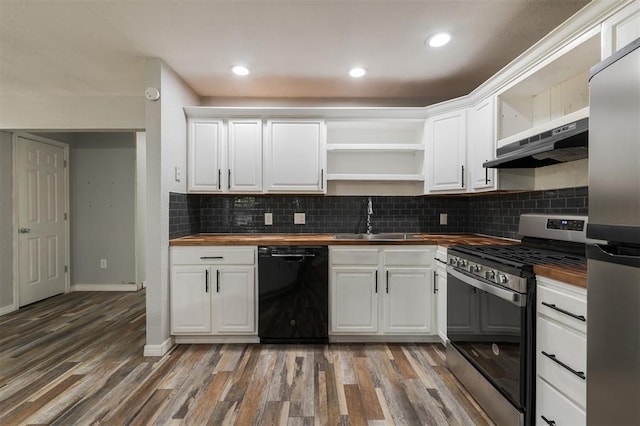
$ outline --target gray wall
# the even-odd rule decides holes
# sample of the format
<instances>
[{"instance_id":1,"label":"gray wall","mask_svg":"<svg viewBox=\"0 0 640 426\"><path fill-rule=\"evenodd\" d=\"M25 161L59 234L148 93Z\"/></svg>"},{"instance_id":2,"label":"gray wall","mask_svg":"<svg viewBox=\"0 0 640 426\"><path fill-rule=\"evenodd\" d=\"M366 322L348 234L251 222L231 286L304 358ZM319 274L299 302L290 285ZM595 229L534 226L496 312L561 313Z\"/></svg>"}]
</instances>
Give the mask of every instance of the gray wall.
<instances>
[{"instance_id":1,"label":"gray wall","mask_svg":"<svg viewBox=\"0 0 640 426\"><path fill-rule=\"evenodd\" d=\"M13 305L13 265L12 242L12 212L13 208L12 197L12 138L11 133L5 132L0 132L0 309Z\"/></svg>"},{"instance_id":2,"label":"gray wall","mask_svg":"<svg viewBox=\"0 0 640 426\"><path fill-rule=\"evenodd\" d=\"M123 284L135 282L135 185L136 158L135 133L114 133L76 133L70 152L71 280L71 284ZM107 269L100 269L100 259L107 259Z\"/></svg>"}]
</instances>

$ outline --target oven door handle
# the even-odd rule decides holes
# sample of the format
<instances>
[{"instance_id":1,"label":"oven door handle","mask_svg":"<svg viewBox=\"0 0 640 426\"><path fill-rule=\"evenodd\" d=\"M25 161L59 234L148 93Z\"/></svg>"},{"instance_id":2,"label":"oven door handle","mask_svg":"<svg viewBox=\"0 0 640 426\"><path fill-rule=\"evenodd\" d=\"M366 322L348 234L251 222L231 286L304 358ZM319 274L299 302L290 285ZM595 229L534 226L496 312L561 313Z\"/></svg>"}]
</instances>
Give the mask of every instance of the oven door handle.
<instances>
[{"instance_id":1,"label":"oven door handle","mask_svg":"<svg viewBox=\"0 0 640 426\"><path fill-rule=\"evenodd\" d=\"M520 293L514 292L494 286L468 276L457 271L450 266L447 266L447 273L469 285L493 295L520 307L526 306L526 297Z\"/></svg>"}]
</instances>

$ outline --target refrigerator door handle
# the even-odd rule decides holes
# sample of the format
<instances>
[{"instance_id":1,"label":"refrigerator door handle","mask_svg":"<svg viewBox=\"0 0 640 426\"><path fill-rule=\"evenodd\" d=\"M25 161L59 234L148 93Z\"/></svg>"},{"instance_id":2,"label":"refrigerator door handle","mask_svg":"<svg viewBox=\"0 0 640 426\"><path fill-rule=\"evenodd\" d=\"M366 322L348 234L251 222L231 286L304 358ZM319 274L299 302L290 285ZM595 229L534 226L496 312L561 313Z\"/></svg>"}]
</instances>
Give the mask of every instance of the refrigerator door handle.
<instances>
[{"instance_id":1,"label":"refrigerator door handle","mask_svg":"<svg viewBox=\"0 0 640 426\"><path fill-rule=\"evenodd\" d=\"M586 250L587 258L591 260L597 260L609 263L624 265L637 268L640 268L640 248L624 247L630 253L619 254L620 248L619 246L611 245L604 245L596 244L587 246Z\"/></svg>"}]
</instances>

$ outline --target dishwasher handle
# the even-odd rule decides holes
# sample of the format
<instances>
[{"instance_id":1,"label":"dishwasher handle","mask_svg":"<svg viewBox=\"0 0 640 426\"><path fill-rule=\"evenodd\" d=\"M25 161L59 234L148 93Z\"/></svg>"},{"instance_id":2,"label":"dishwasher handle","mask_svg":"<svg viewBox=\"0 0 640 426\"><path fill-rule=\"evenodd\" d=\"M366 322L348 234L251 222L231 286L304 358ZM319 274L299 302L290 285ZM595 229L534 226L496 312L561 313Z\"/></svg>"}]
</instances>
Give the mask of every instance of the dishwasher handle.
<instances>
[{"instance_id":1,"label":"dishwasher handle","mask_svg":"<svg viewBox=\"0 0 640 426\"><path fill-rule=\"evenodd\" d=\"M315 257L315 253L302 253L304 254L298 253L272 253L268 256L274 257L287 258L298 258L311 257Z\"/></svg>"}]
</instances>

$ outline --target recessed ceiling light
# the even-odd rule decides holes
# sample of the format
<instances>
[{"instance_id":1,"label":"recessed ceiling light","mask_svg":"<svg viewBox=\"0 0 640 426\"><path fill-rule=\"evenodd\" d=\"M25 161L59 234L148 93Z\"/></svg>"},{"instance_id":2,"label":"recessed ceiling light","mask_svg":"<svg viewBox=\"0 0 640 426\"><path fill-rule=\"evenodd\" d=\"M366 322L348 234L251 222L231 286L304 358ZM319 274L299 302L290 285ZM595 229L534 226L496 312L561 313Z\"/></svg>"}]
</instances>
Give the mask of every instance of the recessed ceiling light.
<instances>
[{"instance_id":1,"label":"recessed ceiling light","mask_svg":"<svg viewBox=\"0 0 640 426\"><path fill-rule=\"evenodd\" d=\"M432 47L441 47L447 44L451 40L451 36L450 34L445 32L440 32L442 33L437 33L428 38L427 43Z\"/></svg>"},{"instance_id":2,"label":"recessed ceiling light","mask_svg":"<svg viewBox=\"0 0 640 426\"><path fill-rule=\"evenodd\" d=\"M250 73L249 69L244 66L238 65L236 65L231 67L231 71L235 74L239 76L245 76L249 74Z\"/></svg>"},{"instance_id":3,"label":"recessed ceiling light","mask_svg":"<svg viewBox=\"0 0 640 426\"><path fill-rule=\"evenodd\" d=\"M366 74L367 70L361 67L354 67L349 71L349 75L352 77L357 78L363 77Z\"/></svg>"}]
</instances>

